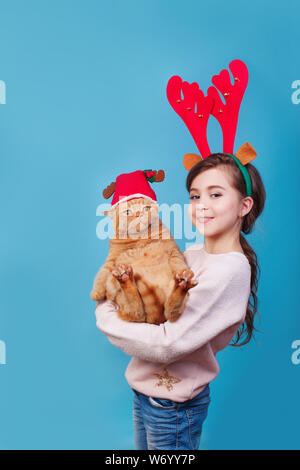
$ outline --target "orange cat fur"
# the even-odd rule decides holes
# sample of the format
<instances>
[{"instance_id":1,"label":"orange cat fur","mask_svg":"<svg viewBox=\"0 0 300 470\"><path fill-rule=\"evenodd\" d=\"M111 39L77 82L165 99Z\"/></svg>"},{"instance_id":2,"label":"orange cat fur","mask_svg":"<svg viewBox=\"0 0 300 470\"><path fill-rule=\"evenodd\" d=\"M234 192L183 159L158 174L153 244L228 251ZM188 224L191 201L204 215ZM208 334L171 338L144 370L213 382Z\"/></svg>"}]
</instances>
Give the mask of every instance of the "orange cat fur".
<instances>
[{"instance_id":1,"label":"orange cat fur","mask_svg":"<svg viewBox=\"0 0 300 470\"><path fill-rule=\"evenodd\" d=\"M184 257L168 229L158 217L158 205L149 199L142 197L119 203L104 214L112 218L114 227L114 236L109 243L110 249L105 263L96 275L91 296L92 300L100 300L107 299L116 302L119 307L118 314L123 320L159 324L167 320L176 321L183 311L187 297L188 290L198 283L191 278L195 275L187 266Z\"/></svg>"}]
</instances>

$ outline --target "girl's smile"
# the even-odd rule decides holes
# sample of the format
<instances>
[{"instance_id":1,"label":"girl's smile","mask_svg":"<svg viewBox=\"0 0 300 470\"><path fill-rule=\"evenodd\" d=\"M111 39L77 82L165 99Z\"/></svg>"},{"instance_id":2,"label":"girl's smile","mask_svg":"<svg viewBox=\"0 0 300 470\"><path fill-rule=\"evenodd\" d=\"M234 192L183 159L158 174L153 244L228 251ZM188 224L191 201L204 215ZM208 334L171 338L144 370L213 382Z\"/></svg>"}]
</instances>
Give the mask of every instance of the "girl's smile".
<instances>
[{"instance_id":1,"label":"girl's smile","mask_svg":"<svg viewBox=\"0 0 300 470\"><path fill-rule=\"evenodd\" d=\"M215 218L211 217L207 217L201 218L200 216L199 221L201 223L207 223L213 220Z\"/></svg>"}]
</instances>

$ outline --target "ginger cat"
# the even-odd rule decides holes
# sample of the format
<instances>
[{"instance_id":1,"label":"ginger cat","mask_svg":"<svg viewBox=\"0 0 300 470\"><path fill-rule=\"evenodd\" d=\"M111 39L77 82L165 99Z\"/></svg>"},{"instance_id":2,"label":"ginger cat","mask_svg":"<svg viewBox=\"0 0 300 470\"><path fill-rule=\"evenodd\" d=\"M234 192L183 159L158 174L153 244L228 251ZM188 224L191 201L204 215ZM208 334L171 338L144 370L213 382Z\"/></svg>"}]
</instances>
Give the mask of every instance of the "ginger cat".
<instances>
[{"instance_id":1,"label":"ginger cat","mask_svg":"<svg viewBox=\"0 0 300 470\"><path fill-rule=\"evenodd\" d=\"M95 277L91 298L96 301L107 299L115 302L119 305L118 316L126 321L145 322L157 325L166 321L176 321L183 312L189 289L197 285L197 281L193 280L194 273L187 267L184 257L167 227L163 224L158 215L158 205L149 199L142 197L123 202L104 213L112 218L114 227L114 237L109 241L110 249L106 261Z\"/></svg>"}]
</instances>

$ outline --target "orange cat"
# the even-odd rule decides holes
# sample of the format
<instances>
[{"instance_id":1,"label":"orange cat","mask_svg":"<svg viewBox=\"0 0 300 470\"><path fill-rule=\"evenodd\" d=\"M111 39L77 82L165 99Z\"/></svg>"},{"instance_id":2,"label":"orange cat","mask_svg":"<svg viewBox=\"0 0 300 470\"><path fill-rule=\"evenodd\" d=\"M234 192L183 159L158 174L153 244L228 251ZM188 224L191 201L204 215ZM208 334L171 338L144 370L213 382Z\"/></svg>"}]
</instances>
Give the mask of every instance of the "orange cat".
<instances>
[{"instance_id":1,"label":"orange cat","mask_svg":"<svg viewBox=\"0 0 300 470\"><path fill-rule=\"evenodd\" d=\"M188 290L198 283L191 278L195 275L187 266L184 257L167 227L163 224L158 215L158 204L147 197L137 197L128 201L120 202L104 214L112 218L114 227L114 237L109 241L110 250L105 263L95 277L91 298L96 301L106 299L116 302L119 307L118 314L123 320L159 324L167 320L176 321L183 311L187 297Z\"/></svg>"}]
</instances>

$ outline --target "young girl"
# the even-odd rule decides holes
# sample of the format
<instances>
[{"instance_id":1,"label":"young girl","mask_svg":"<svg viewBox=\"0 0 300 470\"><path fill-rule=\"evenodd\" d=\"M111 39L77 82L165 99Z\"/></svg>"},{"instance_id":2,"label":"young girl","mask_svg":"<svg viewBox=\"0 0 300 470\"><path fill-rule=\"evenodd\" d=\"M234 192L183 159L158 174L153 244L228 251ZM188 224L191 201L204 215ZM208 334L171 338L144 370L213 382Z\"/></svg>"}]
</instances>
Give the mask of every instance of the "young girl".
<instances>
[{"instance_id":1,"label":"young girl","mask_svg":"<svg viewBox=\"0 0 300 470\"><path fill-rule=\"evenodd\" d=\"M265 203L265 191L260 175L252 164L245 165L251 178L252 190L250 198L243 174L232 157L224 153L210 155L192 167L188 175L186 184L190 197L188 212L193 224L205 238L205 245L194 245L184 252L186 261L199 284L190 291L184 312L176 322L166 322L158 326L145 323L125 322L118 317L116 311L117 305L110 301L101 301L96 308L97 327L108 336L109 341L132 357L126 371L125 376L134 393L133 414L135 442L135 449L198 450L203 423L207 415L210 398L210 385L220 370L215 356L217 352L225 348L237 333L235 345L246 335L242 345L250 341L253 334L255 316L257 312L257 260L255 254L241 233L250 234L255 221L262 211Z\"/></svg>"}]
</instances>

